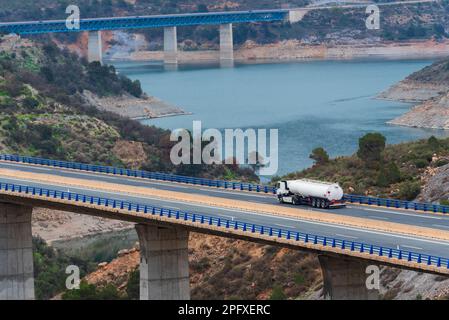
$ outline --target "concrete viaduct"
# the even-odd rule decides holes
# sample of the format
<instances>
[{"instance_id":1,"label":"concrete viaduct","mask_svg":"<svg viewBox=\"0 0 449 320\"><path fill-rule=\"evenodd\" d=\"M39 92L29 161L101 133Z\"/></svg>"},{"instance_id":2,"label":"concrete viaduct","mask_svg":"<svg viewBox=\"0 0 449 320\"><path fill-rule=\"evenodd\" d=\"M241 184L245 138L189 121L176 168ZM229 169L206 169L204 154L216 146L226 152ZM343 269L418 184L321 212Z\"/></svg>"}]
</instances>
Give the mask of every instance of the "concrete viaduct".
<instances>
[{"instance_id":1,"label":"concrete viaduct","mask_svg":"<svg viewBox=\"0 0 449 320\"><path fill-rule=\"evenodd\" d=\"M102 49L101 30L123 30L149 28L164 28L164 59L166 64L177 64L177 27L184 26L207 25L218 25L220 34L220 59L223 61L233 61L233 35L232 24L237 23L287 21L294 22L298 21L298 14L302 9L294 10L280 9L275 10L236 11L230 12L196 13L183 14L140 16L113 18L80 19L80 29L68 29L65 20L0 23L0 33L13 33L21 35L34 34L66 32L80 32L85 31L89 32L88 51L88 61L102 61ZM300 14L299 17L304 16Z\"/></svg>"},{"instance_id":2,"label":"concrete viaduct","mask_svg":"<svg viewBox=\"0 0 449 320\"><path fill-rule=\"evenodd\" d=\"M88 49L88 58L89 62L102 61L102 44L101 31L108 30L125 30L149 28L164 28L164 63L170 65L177 64L178 60L177 55L178 48L177 43L177 27L203 25L219 25L220 51L220 60L226 63L234 60L233 47L233 23L280 22L295 23L301 20L310 10L318 10L331 9L337 7L342 9L353 8L365 8L369 3L359 0L351 1L340 4L325 5L332 0L324 0L307 7L299 8L264 10L198 13L159 15L80 19L79 28L70 29L65 20L10 22L0 23L0 33L11 33L22 35L69 32L89 32ZM378 7L434 2L440 0L405 0L382 3L376 3Z\"/></svg>"},{"instance_id":3,"label":"concrete viaduct","mask_svg":"<svg viewBox=\"0 0 449 320\"><path fill-rule=\"evenodd\" d=\"M43 159L0 155L0 299L34 299L31 219L33 207L42 207L126 221L135 222L141 248L140 281L140 299L189 299L188 235L191 231L309 251L318 253L324 279L324 294L327 299L377 299L378 291L366 287L367 265L386 265L444 275L449 275L449 244L449 217L444 214L449 208L425 204L416 204L387 200L348 198L353 203L346 208L330 211L278 204L271 187L177 176L164 174Z\"/></svg>"}]
</instances>

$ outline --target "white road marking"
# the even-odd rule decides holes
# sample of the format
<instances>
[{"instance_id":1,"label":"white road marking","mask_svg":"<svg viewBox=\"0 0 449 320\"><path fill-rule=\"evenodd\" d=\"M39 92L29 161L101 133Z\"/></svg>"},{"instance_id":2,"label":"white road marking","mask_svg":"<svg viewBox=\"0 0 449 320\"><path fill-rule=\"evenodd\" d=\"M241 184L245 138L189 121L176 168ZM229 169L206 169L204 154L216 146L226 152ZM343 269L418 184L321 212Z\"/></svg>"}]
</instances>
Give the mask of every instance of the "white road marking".
<instances>
[{"instance_id":1,"label":"white road marking","mask_svg":"<svg viewBox=\"0 0 449 320\"><path fill-rule=\"evenodd\" d=\"M29 166L15 164L7 163L5 163L1 162L0 167L4 167L3 166L7 167L11 167L15 168L20 167L27 167ZM34 167L34 166L31 168L35 168L39 170L52 171L57 168L41 167Z\"/></svg>"},{"instance_id":2,"label":"white road marking","mask_svg":"<svg viewBox=\"0 0 449 320\"><path fill-rule=\"evenodd\" d=\"M422 214L415 214L402 212L396 211L384 210L374 209L362 207L351 207L353 206L347 208L355 209L359 209L368 211L379 212L388 213L397 215L401 215L408 216L424 218L429 219L443 220L443 218L441 217L434 216Z\"/></svg>"},{"instance_id":3,"label":"white road marking","mask_svg":"<svg viewBox=\"0 0 449 320\"><path fill-rule=\"evenodd\" d=\"M217 214L217 215L222 217L231 218L232 221L234 221L234 218L236 217L222 214Z\"/></svg>"},{"instance_id":4,"label":"white road marking","mask_svg":"<svg viewBox=\"0 0 449 320\"><path fill-rule=\"evenodd\" d=\"M294 229L296 227L287 225L279 224L274 224L277 226L285 228L290 228Z\"/></svg>"},{"instance_id":5,"label":"white road marking","mask_svg":"<svg viewBox=\"0 0 449 320\"><path fill-rule=\"evenodd\" d=\"M341 234L336 233L335 235L340 237L344 237L352 239L356 239L359 237L352 236Z\"/></svg>"},{"instance_id":6,"label":"white road marking","mask_svg":"<svg viewBox=\"0 0 449 320\"><path fill-rule=\"evenodd\" d=\"M376 219L387 220L391 220L389 218L376 216L367 216L370 218Z\"/></svg>"},{"instance_id":7,"label":"white road marking","mask_svg":"<svg viewBox=\"0 0 449 320\"><path fill-rule=\"evenodd\" d=\"M445 225L437 224L433 224L432 226L443 228L449 229L449 226Z\"/></svg>"},{"instance_id":8,"label":"white road marking","mask_svg":"<svg viewBox=\"0 0 449 320\"><path fill-rule=\"evenodd\" d=\"M179 207L167 206L163 206L166 208L170 209L181 210Z\"/></svg>"},{"instance_id":9,"label":"white road marking","mask_svg":"<svg viewBox=\"0 0 449 320\"><path fill-rule=\"evenodd\" d=\"M162 183L151 181L144 181L133 179L129 179L128 177L127 181L133 182L137 182L151 185L156 184L154 185L172 186L173 186L172 184ZM191 187L185 186L177 185L173 187L187 189L191 189ZM139 186L131 185L137 187Z\"/></svg>"},{"instance_id":10,"label":"white road marking","mask_svg":"<svg viewBox=\"0 0 449 320\"><path fill-rule=\"evenodd\" d=\"M401 247L406 248L417 250L423 250L423 248L413 246L405 245L401 245Z\"/></svg>"},{"instance_id":11,"label":"white road marking","mask_svg":"<svg viewBox=\"0 0 449 320\"><path fill-rule=\"evenodd\" d=\"M256 197L263 198L267 198L267 196L265 195L252 194L246 193L240 193L229 191L221 190L217 190L201 188L201 189L198 190L209 192L218 193L232 194L237 195L242 195ZM274 200L274 197L273 198Z\"/></svg>"}]
</instances>

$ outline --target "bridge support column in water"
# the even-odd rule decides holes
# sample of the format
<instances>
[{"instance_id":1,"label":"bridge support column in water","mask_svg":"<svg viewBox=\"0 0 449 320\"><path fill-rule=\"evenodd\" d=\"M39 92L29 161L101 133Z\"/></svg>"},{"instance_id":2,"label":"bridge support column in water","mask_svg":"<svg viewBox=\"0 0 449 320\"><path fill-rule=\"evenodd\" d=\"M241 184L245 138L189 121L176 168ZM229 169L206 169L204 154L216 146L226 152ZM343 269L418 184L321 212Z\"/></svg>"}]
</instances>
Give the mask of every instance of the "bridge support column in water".
<instances>
[{"instance_id":1,"label":"bridge support column in water","mask_svg":"<svg viewBox=\"0 0 449 320\"><path fill-rule=\"evenodd\" d=\"M32 234L31 225L32 207L5 203L0 203L0 300L31 300L35 298L34 291L33 257L32 250Z\"/></svg>"},{"instance_id":2,"label":"bridge support column in water","mask_svg":"<svg viewBox=\"0 0 449 320\"><path fill-rule=\"evenodd\" d=\"M102 63L102 36L101 31L89 31L88 34L88 61L91 62L98 62Z\"/></svg>"},{"instance_id":3,"label":"bridge support column in water","mask_svg":"<svg viewBox=\"0 0 449 320\"><path fill-rule=\"evenodd\" d=\"M233 33L232 24L230 23L228 24L224 24L220 25L220 61L226 63L232 63L234 59L233 44Z\"/></svg>"},{"instance_id":4,"label":"bridge support column in water","mask_svg":"<svg viewBox=\"0 0 449 320\"><path fill-rule=\"evenodd\" d=\"M140 246L140 300L190 300L189 275L188 250L188 242L189 232L182 228L171 228L154 226L150 225L138 224L136 228L138 234Z\"/></svg>"},{"instance_id":5,"label":"bridge support column in water","mask_svg":"<svg viewBox=\"0 0 449 320\"><path fill-rule=\"evenodd\" d=\"M177 64L178 62L177 51L177 30L176 26L174 27L165 27L164 30L164 63L167 64Z\"/></svg>"},{"instance_id":6,"label":"bridge support column in water","mask_svg":"<svg viewBox=\"0 0 449 320\"><path fill-rule=\"evenodd\" d=\"M368 289L367 284L367 278L371 275L366 273L367 267L371 264L367 261L364 261L360 259L348 258L341 256L339 257L331 255L319 255L319 259L323 276L323 293L325 299L340 300L375 300L379 299L379 291L375 289Z\"/></svg>"}]
</instances>

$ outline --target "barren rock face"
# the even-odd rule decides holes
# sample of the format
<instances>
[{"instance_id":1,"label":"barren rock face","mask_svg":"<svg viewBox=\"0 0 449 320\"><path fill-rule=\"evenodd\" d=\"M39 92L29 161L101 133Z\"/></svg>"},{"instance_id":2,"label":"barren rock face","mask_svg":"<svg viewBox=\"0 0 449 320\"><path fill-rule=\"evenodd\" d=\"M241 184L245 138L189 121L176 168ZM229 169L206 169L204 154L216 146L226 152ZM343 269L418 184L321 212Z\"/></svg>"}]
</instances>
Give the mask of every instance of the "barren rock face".
<instances>
[{"instance_id":1,"label":"barren rock face","mask_svg":"<svg viewBox=\"0 0 449 320\"><path fill-rule=\"evenodd\" d=\"M447 86L430 83L423 83L416 81L406 79L398 83L387 90L379 94L378 97L380 99L393 100L407 102L421 102L437 97L448 90Z\"/></svg>"},{"instance_id":2,"label":"barren rock face","mask_svg":"<svg viewBox=\"0 0 449 320\"><path fill-rule=\"evenodd\" d=\"M444 129L449 129L449 92L436 98L427 101L415 107L405 114L387 123L391 124L406 126L427 128Z\"/></svg>"},{"instance_id":3,"label":"barren rock face","mask_svg":"<svg viewBox=\"0 0 449 320\"><path fill-rule=\"evenodd\" d=\"M431 177L429 179L427 183L422 190L421 194L419 195L418 199L422 201L431 202L437 201L443 199L449 199L449 165L445 165L437 169L439 170Z\"/></svg>"}]
</instances>

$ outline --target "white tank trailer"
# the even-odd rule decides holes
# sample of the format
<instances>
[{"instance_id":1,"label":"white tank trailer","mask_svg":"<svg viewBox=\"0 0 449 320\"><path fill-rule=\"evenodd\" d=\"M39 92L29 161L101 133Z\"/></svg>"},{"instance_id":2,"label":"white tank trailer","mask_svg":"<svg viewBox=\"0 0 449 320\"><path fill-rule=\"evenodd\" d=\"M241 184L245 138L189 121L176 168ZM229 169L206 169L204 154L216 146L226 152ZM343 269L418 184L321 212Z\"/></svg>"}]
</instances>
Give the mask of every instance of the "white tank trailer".
<instances>
[{"instance_id":1,"label":"white tank trailer","mask_svg":"<svg viewBox=\"0 0 449 320\"><path fill-rule=\"evenodd\" d=\"M329 208L344 207L345 205L343 198L344 193L339 184L306 179L301 179L297 180L285 180L277 183L277 195L280 203L289 203L297 205L301 204L319 208Z\"/></svg>"}]
</instances>

